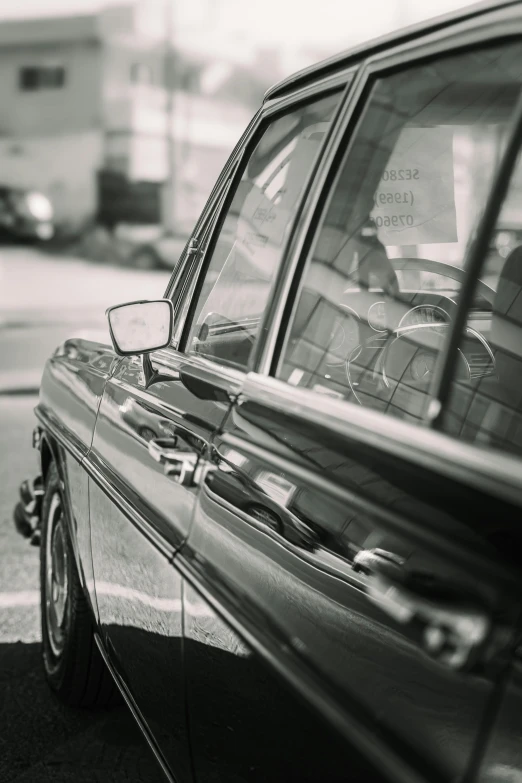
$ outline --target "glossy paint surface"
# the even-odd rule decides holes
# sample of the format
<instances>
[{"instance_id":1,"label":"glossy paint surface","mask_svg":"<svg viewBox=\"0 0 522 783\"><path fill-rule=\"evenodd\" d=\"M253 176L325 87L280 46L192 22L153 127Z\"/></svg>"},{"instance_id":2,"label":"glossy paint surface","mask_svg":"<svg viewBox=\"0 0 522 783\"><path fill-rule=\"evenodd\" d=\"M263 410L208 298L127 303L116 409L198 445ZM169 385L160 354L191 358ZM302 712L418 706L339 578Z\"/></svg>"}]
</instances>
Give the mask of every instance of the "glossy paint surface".
<instances>
[{"instance_id":1,"label":"glossy paint surface","mask_svg":"<svg viewBox=\"0 0 522 783\"><path fill-rule=\"evenodd\" d=\"M169 557L158 549L114 504L112 500L90 478L90 500L92 539L96 594L99 610L102 638L112 664L125 682L140 713L168 765L174 770L179 781L191 781L189 748L186 730L184 680L182 653L182 582Z\"/></svg>"},{"instance_id":2,"label":"glossy paint surface","mask_svg":"<svg viewBox=\"0 0 522 783\"><path fill-rule=\"evenodd\" d=\"M50 425L49 436L61 444L59 465L69 502L70 521L81 580L89 595L93 611L97 612L94 591L89 520L88 476L80 462L87 454L91 445L97 413L106 381L116 365L118 360L114 352L104 343L78 339L72 339L65 342L46 363L42 381L37 411L43 423Z\"/></svg>"},{"instance_id":3,"label":"glossy paint surface","mask_svg":"<svg viewBox=\"0 0 522 783\"><path fill-rule=\"evenodd\" d=\"M506 685L501 701L486 744L482 749L481 762L476 779L478 783L520 783L522 779L522 723L520 717L522 713L522 652L519 635L516 646L513 664L508 674Z\"/></svg>"},{"instance_id":4,"label":"glossy paint surface","mask_svg":"<svg viewBox=\"0 0 522 783\"><path fill-rule=\"evenodd\" d=\"M91 445L98 408L106 381L116 365L118 358L112 349L106 344L80 339L73 339L65 342L46 363L42 380L39 403L39 409L57 426L66 442L84 456Z\"/></svg>"},{"instance_id":5,"label":"glossy paint surface","mask_svg":"<svg viewBox=\"0 0 522 783\"><path fill-rule=\"evenodd\" d=\"M471 499L468 491L451 481L445 482L414 465L336 437L335 431L305 426L301 418L279 415L276 404L265 406L246 400L235 407L222 436L216 437L214 458L218 469L207 477L187 546L212 594L231 597L239 624L244 616L256 637L279 651L278 655L305 675L317 673L322 680L317 692L306 691L312 705L320 692L329 693L344 724L345 737L356 740L352 721L368 733L361 739L394 780L407 772L427 780L452 780L464 774L473 755L507 651L484 652L479 664L470 659L469 671L456 671L437 654L428 655L424 624L416 619L401 621L387 612L384 600L369 600L379 574L388 572L396 582L416 585L431 602L475 605L488 617L500 599L495 581L478 580L460 563L427 539L424 543L412 532L411 521L445 531L471 548L486 549L479 513L476 528L465 511ZM503 607L509 626L513 621L514 605ZM484 499L484 522L491 510Z\"/></svg>"},{"instance_id":6,"label":"glossy paint surface","mask_svg":"<svg viewBox=\"0 0 522 783\"><path fill-rule=\"evenodd\" d=\"M174 553L187 537L192 519L197 488L182 485L165 472L165 465L152 457L149 447L151 441L161 439L170 444L173 451L202 454L211 435L227 413L227 404L199 399L182 383L177 372L146 390L140 361L124 358L105 389L96 426L91 453L88 458L91 532L95 584L102 636L111 660L127 686L136 706L168 765L179 781L190 780L190 759L185 723L184 675L182 653L182 579L173 564Z\"/></svg>"},{"instance_id":7,"label":"glossy paint surface","mask_svg":"<svg viewBox=\"0 0 522 783\"><path fill-rule=\"evenodd\" d=\"M195 779L201 783L220 782L234 783L276 781L292 783L305 783L373 780L372 771L355 750L349 751L325 723L310 712L305 703L288 689L276 674L214 610L198 591L185 583L185 657L190 733L193 752Z\"/></svg>"}]
</instances>

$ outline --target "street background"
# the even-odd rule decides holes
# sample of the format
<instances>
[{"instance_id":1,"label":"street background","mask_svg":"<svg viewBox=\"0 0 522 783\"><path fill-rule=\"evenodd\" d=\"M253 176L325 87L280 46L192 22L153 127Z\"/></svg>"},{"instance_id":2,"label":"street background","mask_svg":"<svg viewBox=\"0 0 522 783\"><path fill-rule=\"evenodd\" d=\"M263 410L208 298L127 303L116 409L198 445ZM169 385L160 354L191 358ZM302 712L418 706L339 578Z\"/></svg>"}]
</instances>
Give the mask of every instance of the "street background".
<instances>
[{"instance_id":1,"label":"street background","mask_svg":"<svg viewBox=\"0 0 522 783\"><path fill-rule=\"evenodd\" d=\"M63 708L51 695L45 683L40 659L39 580L39 549L31 546L17 534L12 523L12 513L20 482L35 469L36 454L31 445L31 433L36 421L33 413L42 369L46 358L58 344L72 334L80 332L104 332L106 307L117 302L140 298L161 297L169 278L169 271L146 272L102 266L69 257L53 257L34 249L3 246L0 250L0 550L0 708L0 782L15 780L25 783L114 782L161 780L155 760L125 706L97 715L92 712Z\"/></svg>"},{"instance_id":2,"label":"street background","mask_svg":"<svg viewBox=\"0 0 522 783\"><path fill-rule=\"evenodd\" d=\"M0 627L0 782L159 781L157 766L125 707L97 714L62 708L46 689L40 659L38 551L16 534L11 518L20 482L33 473L36 457L30 445L38 388L45 360L61 341L78 333L107 334L105 308L116 303L162 296L175 262L223 164L270 85L300 67L391 30L468 4L463 0L365 0L322 0L320 15L316 4L293 1L265 0L259 7L243 0L127 0L109 3L85 0L0 0L0 186L42 191L52 203L55 236L43 247L21 241L0 245ZM0 196L0 230L11 219Z\"/></svg>"}]
</instances>

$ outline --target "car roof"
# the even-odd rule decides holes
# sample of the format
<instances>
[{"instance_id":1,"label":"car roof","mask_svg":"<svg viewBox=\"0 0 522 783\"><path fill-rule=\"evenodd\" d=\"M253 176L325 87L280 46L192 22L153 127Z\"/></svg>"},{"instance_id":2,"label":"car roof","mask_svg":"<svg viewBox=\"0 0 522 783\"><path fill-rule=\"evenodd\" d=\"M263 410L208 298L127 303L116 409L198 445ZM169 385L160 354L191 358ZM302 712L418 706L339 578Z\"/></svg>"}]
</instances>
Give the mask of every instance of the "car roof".
<instances>
[{"instance_id":1,"label":"car roof","mask_svg":"<svg viewBox=\"0 0 522 783\"><path fill-rule=\"evenodd\" d=\"M419 38L430 33L436 32L460 22L472 19L489 12L518 4L521 0L484 0L486 1L473 4L450 13L431 18L423 22L396 30L388 34L360 44L353 48L346 50L297 72L277 83L268 89L264 96L264 101L279 97L339 70L343 69L364 57L374 54L384 49Z\"/></svg>"}]
</instances>

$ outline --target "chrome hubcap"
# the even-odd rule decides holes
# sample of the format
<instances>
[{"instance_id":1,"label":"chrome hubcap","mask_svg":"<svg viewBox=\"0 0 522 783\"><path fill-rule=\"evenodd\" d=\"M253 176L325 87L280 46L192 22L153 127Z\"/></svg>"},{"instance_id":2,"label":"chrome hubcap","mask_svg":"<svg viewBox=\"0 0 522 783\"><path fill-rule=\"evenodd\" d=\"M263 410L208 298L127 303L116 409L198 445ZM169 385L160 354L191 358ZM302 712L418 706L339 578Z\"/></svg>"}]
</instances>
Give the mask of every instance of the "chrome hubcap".
<instances>
[{"instance_id":1,"label":"chrome hubcap","mask_svg":"<svg viewBox=\"0 0 522 783\"><path fill-rule=\"evenodd\" d=\"M67 553L63 513L61 500L59 494L55 493L51 500L46 540L46 614L48 637L50 645L55 656L59 655L63 649L68 585Z\"/></svg>"}]
</instances>

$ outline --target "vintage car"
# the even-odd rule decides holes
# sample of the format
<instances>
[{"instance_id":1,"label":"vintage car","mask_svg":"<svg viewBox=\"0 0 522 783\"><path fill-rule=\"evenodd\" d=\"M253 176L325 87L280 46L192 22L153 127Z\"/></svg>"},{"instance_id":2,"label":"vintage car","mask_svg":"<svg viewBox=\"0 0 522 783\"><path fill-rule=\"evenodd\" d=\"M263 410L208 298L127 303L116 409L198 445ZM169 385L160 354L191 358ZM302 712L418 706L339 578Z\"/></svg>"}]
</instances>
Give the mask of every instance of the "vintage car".
<instances>
[{"instance_id":1,"label":"vintage car","mask_svg":"<svg viewBox=\"0 0 522 783\"><path fill-rule=\"evenodd\" d=\"M111 338L65 341L48 360L41 384L34 441L39 453L39 471L24 484L15 519L19 529L41 547L42 663L51 689L68 705L108 705L121 692L169 780L182 782L369 781L497 783L522 780L522 415L522 245L516 245L493 271L485 264L508 203L511 223L522 213L522 2L483 5L394 34L305 70L270 89L220 177L164 292L155 300L116 305L108 311Z\"/></svg>"}]
</instances>

